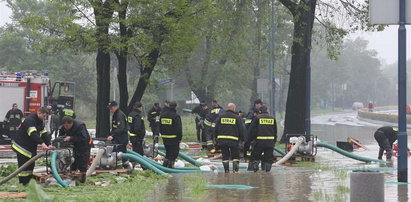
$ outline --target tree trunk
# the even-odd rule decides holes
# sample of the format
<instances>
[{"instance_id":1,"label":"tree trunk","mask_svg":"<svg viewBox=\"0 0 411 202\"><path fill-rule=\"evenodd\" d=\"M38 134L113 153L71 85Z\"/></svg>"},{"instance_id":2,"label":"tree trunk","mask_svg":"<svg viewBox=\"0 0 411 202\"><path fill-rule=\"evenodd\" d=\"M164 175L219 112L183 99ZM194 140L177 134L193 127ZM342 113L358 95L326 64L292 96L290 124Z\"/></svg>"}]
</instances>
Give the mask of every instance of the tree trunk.
<instances>
[{"instance_id":1,"label":"tree trunk","mask_svg":"<svg viewBox=\"0 0 411 202\"><path fill-rule=\"evenodd\" d=\"M315 14L316 0L311 0L301 1L298 5L288 0L281 0L281 3L284 5L290 10L294 17L294 26L291 65L290 80L286 106L285 125L284 133L281 139L281 142L285 142L287 134L305 134L305 130L306 128L305 123L306 107L305 103L306 97L306 70L309 66L309 57L311 49L312 31Z\"/></svg>"},{"instance_id":2,"label":"tree trunk","mask_svg":"<svg viewBox=\"0 0 411 202\"><path fill-rule=\"evenodd\" d=\"M143 67L142 68L141 74L136 89L130 102L128 106L128 110L126 111L127 113L131 111L134 103L141 100L149 82L149 78L150 78L153 71L160 55L160 51L158 48L154 48L147 57L146 59L148 62L142 64L147 64L147 66ZM162 40L161 39L157 47L161 47Z\"/></svg>"},{"instance_id":3,"label":"tree trunk","mask_svg":"<svg viewBox=\"0 0 411 202\"><path fill-rule=\"evenodd\" d=\"M113 13L112 0L108 0L104 1L91 1L94 11L95 18L96 24L96 36L98 43L97 54L96 58L97 78L97 92L96 115L96 137L108 137L110 130L110 117L109 111L107 108L107 104L109 103L110 93L110 54L107 48L109 47L110 43L108 32L109 31L109 27Z\"/></svg>"}]
</instances>

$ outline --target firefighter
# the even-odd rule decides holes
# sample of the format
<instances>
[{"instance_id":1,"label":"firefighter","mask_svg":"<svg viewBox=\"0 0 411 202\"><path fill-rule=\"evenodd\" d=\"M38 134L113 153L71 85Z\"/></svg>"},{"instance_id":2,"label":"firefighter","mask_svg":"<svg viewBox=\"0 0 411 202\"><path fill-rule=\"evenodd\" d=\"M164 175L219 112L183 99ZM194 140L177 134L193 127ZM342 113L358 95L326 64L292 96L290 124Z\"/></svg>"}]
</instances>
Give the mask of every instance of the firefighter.
<instances>
[{"instance_id":1,"label":"firefighter","mask_svg":"<svg viewBox=\"0 0 411 202\"><path fill-rule=\"evenodd\" d=\"M236 105L230 102L227 106L228 110L220 115L217 119L215 123L215 134L216 140L219 146L222 150L222 157L225 173L229 173L229 160L231 156L233 163L233 172L238 174L239 166L239 141L243 141L243 135L244 131L243 130L242 121L235 111Z\"/></svg>"},{"instance_id":2,"label":"firefighter","mask_svg":"<svg viewBox=\"0 0 411 202\"><path fill-rule=\"evenodd\" d=\"M159 135L159 118L162 110L159 104L160 103L154 103L154 105L148 112L147 118L150 124L150 127L153 133L153 137L158 137Z\"/></svg>"},{"instance_id":3,"label":"firefighter","mask_svg":"<svg viewBox=\"0 0 411 202\"><path fill-rule=\"evenodd\" d=\"M393 144L398 138L398 130L399 129L388 126L383 126L385 127L378 128L376 132L374 133L374 137L377 142L379 146L379 150L378 159L380 159L381 160L385 149L386 153L386 157L387 161L390 161L392 156L392 150Z\"/></svg>"},{"instance_id":4,"label":"firefighter","mask_svg":"<svg viewBox=\"0 0 411 202\"><path fill-rule=\"evenodd\" d=\"M111 101L108 106L109 109L112 114L113 112L112 119L111 130L110 134L107 138L108 141L112 141L116 145L114 151L117 152L121 152L126 153L127 149L127 145L129 140L128 135L128 129L127 118L125 114L120 110L117 102L115 101ZM122 160L123 164L123 168L127 169L131 167L130 163L126 160L124 159Z\"/></svg>"},{"instance_id":5,"label":"firefighter","mask_svg":"<svg viewBox=\"0 0 411 202\"><path fill-rule=\"evenodd\" d=\"M61 121L63 117L68 116L73 118L74 120L76 117L76 115L73 109L69 109L65 108L61 110L61 115L60 113Z\"/></svg>"},{"instance_id":6,"label":"firefighter","mask_svg":"<svg viewBox=\"0 0 411 202\"><path fill-rule=\"evenodd\" d=\"M208 107L206 103L202 102L196 107L192 110L192 114L194 114L196 115L195 120L196 127L197 137L198 142L201 142L202 146L202 149L207 149L207 139L205 131L204 121L208 112Z\"/></svg>"},{"instance_id":7,"label":"firefighter","mask_svg":"<svg viewBox=\"0 0 411 202\"><path fill-rule=\"evenodd\" d=\"M211 104L212 108L213 107L208 113L205 118L204 124L205 126L206 143L207 147L211 153L215 153L218 148L218 146L217 144L215 149L214 147L213 140L217 138L214 137L214 133L215 125L216 121L219 115L223 113L223 111L222 107L218 104L217 100L214 99Z\"/></svg>"},{"instance_id":8,"label":"firefighter","mask_svg":"<svg viewBox=\"0 0 411 202\"><path fill-rule=\"evenodd\" d=\"M258 100L255 100L253 105L250 109L250 110L247 114L245 121L245 125L246 129L248 131L253 120L259 113L259 109L263 104L262 100L260 99L256 99ZM251 153L252 150L250 141L248 137L246 137L246 141L244 145L243 152L245 158L247 159L250 157ZM250 161L249 164L249 170L251 170L252 166ZM246 136L250 133L247 132L246 135Z\"/></svg>"},{"instance_id":9,"label":"firefighter","mask_svg":"<svg viewBox=\"0 0 411 202\"><path fill-rule=\"evenodd\" d=\"M18 107L17 103L13 103L12 105L12 109L8 111L6 115L4 120L5 128L7 129L7 133L8 137L14 140L14 138L18 133L18 131L23 119L23 113Z\"/></svg>"},{"instance_id":10,"label":"firefighter","mask_svg":"<svg viewBox=\"0 0 411 202\"><path fill-rule=\"evenodd\" d=\"M86 173L88 168L88 164L90 157L90 152L92 141L90 136L84 123L74 119L69 116L65 116L62 120L62 126L59 132L59 136L64 138L64 142L68 142L73 143L74 147L73 152L74 150L74 162L71 166L71 171L75 171L79 170L81 175L81 181L83 184L86 180Z\"/></svg>"},{"instance_id":11,"label":"firefighter","mask_svg":"<svg viewBox=\"0 0 411 202\"><path fill-rule=\"evenodd\" d=\"M179 145L181 141L182 137L182 124L180 116L176 112L176 108L177 104L174 102L170 102L167 110L162 112L160 118L160 131L166 151L166 156L162 165L169 168L173 168L176 159L179 153Z\"/></svg>"},{"instance_id":12,"label":"firefighter","mask_svg":"<svg viewBox=\"0 0 411 202\"><path fill-rule=\"evenodd\" d=\"M272 166L273 160L273 150L276 142L277 136L277 126L276 121L274 117L269 115L268 111L266 106L262 106L258 109L260 109L260 114L255 117L251 123L248 138L249 136L251 143L252 141L253 149L251 156L251 160L253 167L254 172L257 172L259 169L259 162L260 160L266 172L270 172Z\"/></svg>"},{"instance_id":13,"label":"firefighter","mask_svg":"<svg viewBox=\"0 0 411 202\"><path fill-rule=\"evenodd\" d=\"M55 147L50 146L51 142L50 136L47 130L44 129L44 124L43 120L45 120L49 112L47 108L41 106L37 112L26 117L19 129L19 133L12 142L12 148L17 154L17 159L19 168L33 157L37 155L37 145L41 143L43 150L53 149ZM35 163L33 163L18 174L19 178L19 183L27 186L31 178Z\"/></svg>"},{"instance_id":14,"label":"firefighter","mask_svg":"<svg viewBox=\"0 0 411 202\"><path fill-rule=\"evenodd\" d=\"M140 102L136 102L133 107L133 111L128 115L129 133L130 137L130 141L132 145L133 151L139 153L140 155L144 155L143 144L143 142L146 132L143 118L141 114L143 107L142 103Z\"/></svg>"}]
</instances>

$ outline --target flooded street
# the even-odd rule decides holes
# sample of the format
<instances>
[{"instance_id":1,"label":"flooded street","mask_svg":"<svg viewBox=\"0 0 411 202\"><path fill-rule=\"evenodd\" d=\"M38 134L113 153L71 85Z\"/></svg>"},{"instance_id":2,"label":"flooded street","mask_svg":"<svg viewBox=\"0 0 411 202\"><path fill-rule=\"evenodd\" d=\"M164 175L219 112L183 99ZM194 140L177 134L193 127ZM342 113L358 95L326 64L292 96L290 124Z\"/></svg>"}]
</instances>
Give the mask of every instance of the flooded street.
<instances>
[{"instance_id":1,"label":"flooded street","mask_svg":"<svg viewBox=\"0 0 411 202\"><path fill-rule=\"evenodd\" d=\"M157 187L150 196L148 200L157 201L349 201L349 173L353 170L360 168L370 168L385 173L385 201L408 201L408 191L411 187L407 184L399 185L396 182L397 178L396 173L397 162L395 157L392 165L368 164L348 158L330 150L319 147L315 162L299 162L290 167L273 167L271 173L264 173L256 174L252 172L248 172L242 169L240 174L226 174L222 173L214 174L192 175L174 175L169 179L167 183ZM358 155L373 158L377 158L378 150L378 146L375 141L373 135L378 125L357 126L340 124L323 124L321 125L313 125L313 133L317 135L320 140L335 145L337 141L344 141L349 137L353 137L358 139L366 146L368 150L360 150L353 152ZM201 186L201 182L210 185L246 185L254 188L248 189L206 188Z\"/></svg>"}]
</instances>

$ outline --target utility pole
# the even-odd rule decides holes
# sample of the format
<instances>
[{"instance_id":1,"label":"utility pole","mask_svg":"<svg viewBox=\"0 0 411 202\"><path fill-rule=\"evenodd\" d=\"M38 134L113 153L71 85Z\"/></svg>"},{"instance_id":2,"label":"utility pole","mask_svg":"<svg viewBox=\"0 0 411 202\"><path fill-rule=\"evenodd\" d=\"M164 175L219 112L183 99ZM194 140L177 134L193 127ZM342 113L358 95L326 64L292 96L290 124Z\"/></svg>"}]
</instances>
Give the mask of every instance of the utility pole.
<instances>
[{"instance_id":1,"label":"utility pole","mask_svg":"<svg viewBox=\"0 0 411 202\"><path fill-rule=\"evenodd\" d=\"M405 10L406 8L406 0L399 0L399 17L398 40L398 116L399 127L398 140L398 145L399 149L397 177L399 182L407 182L408 168L407 133L406 106L407 103L406 100L406 26L405 28L406 14Z\"/></svg>"},{"instance_id":2,"label":"utility pole","mask_svg":"<svg viewBox=\"0 0 411 202\"><path fill-rule=\"evenodd\" d=\"M275 104L275 87L276 89L275 76L274 70L275 66L274 63L275 63L274 59L275 55L275 44L274 40L275 32L275 5L274 7L275 0L270 0L271 5L271 9L270 28L270 32L269 49L270 47L269 56L269 80L270 84L269 93L269 102L270 102L269 106L270 111L272 114L272 116L276 117Z\"/></svg>"}]
</instances>

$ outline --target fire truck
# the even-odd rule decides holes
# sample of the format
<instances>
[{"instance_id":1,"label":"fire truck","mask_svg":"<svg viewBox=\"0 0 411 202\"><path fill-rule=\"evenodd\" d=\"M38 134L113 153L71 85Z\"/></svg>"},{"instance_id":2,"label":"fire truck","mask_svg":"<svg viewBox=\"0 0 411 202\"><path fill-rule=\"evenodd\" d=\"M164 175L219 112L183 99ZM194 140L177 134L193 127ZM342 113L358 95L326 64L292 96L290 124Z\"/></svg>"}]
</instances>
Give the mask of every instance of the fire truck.
<instances>
[{"instance_id":1,"label":"fire truck","mask_svg":"<svg viewBox=\"0 0 411 202\"><path fill-rule=\"evenodd\" d=\"M3 96L0 100L0 136L6 134L3 124L6 113L11 109L13 103L17 103L19 107L23 112L25 116L36 112L41 107L46 106L50 108L52 113L58 111L58 109L74 109L74 83L70 82L55 82L53 86L52 86L47 72L41 73L34 71L25 71L23 72L18 72L14 74L9 74L5 72L0 72L0 96ZM50 130L51 118L53 116L49 116L49 118L46 122L46 127Z\"/></svg>"}]
</instances>

